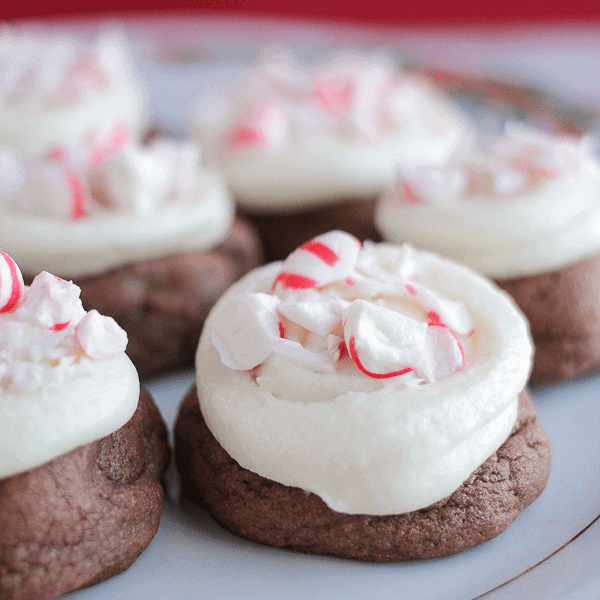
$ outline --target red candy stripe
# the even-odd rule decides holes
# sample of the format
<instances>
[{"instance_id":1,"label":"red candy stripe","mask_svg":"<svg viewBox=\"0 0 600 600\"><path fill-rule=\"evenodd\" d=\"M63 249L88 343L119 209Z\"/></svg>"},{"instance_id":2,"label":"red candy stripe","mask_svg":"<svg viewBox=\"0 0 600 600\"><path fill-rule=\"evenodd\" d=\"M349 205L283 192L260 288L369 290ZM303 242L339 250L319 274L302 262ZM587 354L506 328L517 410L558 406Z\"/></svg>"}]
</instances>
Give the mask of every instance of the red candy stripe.
<instances>
[{"instance_id":1,"label":"red candy stripe","mask_svg":"<svg viewBox=\"0 0 600 600\"><path fill-rule=\"evenodd\" d=\"M414 370L410 367L407 367L398 371L383 374L373 373L365 369L360 360L357 353L355 345L355 339L353 335L350 339L348 348L350 356L357 367L360 371L373 378L379 379L390 378L402 375Z\"/></svg>"},{"instance_id":2,"label":"red candy stripe","mask_svg":"<svg viewBox=\"0 0 600 600\"><path fill-rule=\"evenodd\" d=\"M461 368L465 366L466 360L463 348L461 344L457 337L451 329L444 324L440 322L430 322L427 327L440 327L449 331L452 336L455 340L459 348L462 361Z\"/></svg>"},{"instance_id":3,"label":"red candy stripe","mask_svg":"<svg viewBox=\"0 0 600 600\"><path fill-rule=\"evenodd\" d=\"M229 139L230 144L234 146L261 146L265 145L265 139L262 133L256 127L240 126L232 130Z\"/></svg>"},{"instance_id":4,"label":"red candy stripe","mask_svg":"<svg viewBox=\"0 0 600 600\"><path fill-rule=\"evenodd\" d=\"M274 282L272 288L273 290L279 284L285 289L309 289L317 286L318 282L315 280L305 276L287 272L280 272Z\"/></svg>"},{"instance_id":5,"label":"red candy stripe","mask_svg":"<svg viewBox=\"0 0 600 600\"><path fill-rule=\"evenodd\" d=\"M71 193L71 211L70 218L74 220L84 217L84 204L85 194L82 182L77 173L73 171L67 171L66 176Z\"/></svg>"},{"instance_id":6,"label":"red candy stripe","mask_svg":"<svg viewBox=\"0 0 600 600\"><path fill-rule=\"evenodd\" d=\"M277 323L279 324L278 325L280 338L284 338L285 336L285 330L282 322L281 321Z\"/></svg>"},{"instance_id":7,"label":"red candy stripe","mask_svg":"<svg viewBox=\"0 0 600 600\"><path fill-rule=\"evenodd\" d=\"M427 313L427 317L432 320L430 321L436 322L436 323L441 321L439 314L434 311L431 311Z\"/></svg>"},{"instance_id":8,"label":"red candy stripe","mask_svg":"<svg viewBox=\"0 0 600 600\"><path fill-rule=\"evenodd\" d=\"M328 265L332 266L339 260L339 256L330 248L324 244L313 239L302 246L298 249L312 253Z\"/></svg>"},{"instance_id":9,"label":"red candy stripe","mask_svg":"<svg viewBox=\"0 0 600 600\"><path fill-rule=\"evenodd\" d=\"M15 308L22 296L22 278L15 262L8 254L0 251L0 252L10 270L11 284L11 294L6 304L0 308L0 313L9 312Z\"/></svg>"}]
</instances>

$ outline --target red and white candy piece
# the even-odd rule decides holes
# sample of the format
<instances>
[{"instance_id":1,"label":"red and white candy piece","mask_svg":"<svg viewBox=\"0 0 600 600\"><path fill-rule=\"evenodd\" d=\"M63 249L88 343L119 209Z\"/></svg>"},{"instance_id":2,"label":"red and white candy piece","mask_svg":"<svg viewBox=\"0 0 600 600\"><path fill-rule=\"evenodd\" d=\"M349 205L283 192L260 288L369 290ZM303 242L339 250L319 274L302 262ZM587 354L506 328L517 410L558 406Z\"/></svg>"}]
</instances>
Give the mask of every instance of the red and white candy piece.
<instances>
[{"instance_id":1,"label":"red and white candy piece","mask_svg":"<svg viewBox=\"0 0 600 600\"><path fill-rule=\"evenodd\" d=\"M230 368L238 370L246 370L254 368L260 364L272 353L274 341L280 339L279 319L276 308L279 301L277 297L261 293L246 293L231 298L214 317L211 334L213 344L220 354L222 363Z\"/></svg>"},{"instance_id":2,"label":"red and white candy piece","mask_svg":"<svg viewBox=\"0 0 600 600\"><path fill-rule=\"evenodd\" d=\"M81 290L77 285L59 278L45 271L36 276L26 293L24 300L20 308L22 314L36 321L41 325L55 331L60 331L72 324L77 324L86 313L79 298Z\"/></svg>"},{"instance_id":3,"label":"red and white candy piece","mask_svg":"<svg viewBox=\"0 0 600 600\"><path fill-rule=\"evenodd\" d=\"M18 266L12 258L7 254L0 251L0 313L6 313L11 312L20 306L24 298L24 284L22 275Z\"/></svg>"},{"instance_id":4,"label":"red and white candy piece","mask_svg":"<svg viewBox=\"0 0 600 600\"><path fill-rule=\"evenodd\" d=\"M275 104L271 103L251 108L246 115L233 126L228 135L228 145L233 149L256 148L270 150L280 147L284 142L287 134L288 126L287 118L283 110Z\"/></svg>"},{"instance_id":5,"label":"red and white candy piece","mask_svg":"<svg viewBox=\"0 0 600 600\"><path fill-rule=\"evenodd\" d=\"M128 125L124 122L119 122L114 126L107 139L100 142L97 141L97 136L94 134L91 135L89 141L90 147L89 151L90 155L90 162L97 165L102 164L113 155L126 146L129 141L131 136Z\"/></svg>"},{"instance_id":6,"label":"red and white candy piece","mask_svg":"<svg viewBox=\"0 0 600 600\"><path fill-rule=\"evenodd\" d=\"M465 364L465 357L463 349L459 341L452 331L442 323L429 323L427 328L425 340L425 357L423 361L417 365L416 371L418 376L423 378L432 383L441 379L463 368Z\"/></svg>"},{"instance_id":7,"label":"red and white candy piece","mask_svg":"<svg viewBox=\"0 0 600 600\"><path fill-rule=\"evenodd\" d=\"M429 319L433 322L437 322L442 323L460 335L467 336L471 335L473 331L473 324L470 316L464 305L461 301L450 299L437 294L427 287L416 282L412 282L406 291L418 301L423 307Z\"/></svg>"},{"instance_id":8,"label":"red and white candy piece","mask_svg":"<svg viewBox=\"0 0 600 600\"><path fill-rule=\"evenodd\" d=\"M317 79L313 85L313 91L314 95L321 105L332 115L338 116L349 111L355 96L355 83L350 77L322 76Z\"/></svg>"},{"instance_id":9,"label":"red and white candy piece","mask_svg":"<svg viewBox=\"0 0 600 600\"><path fill-rule=\"evenodd\" d=\"M54 165L48 164L30 174L18 195L18 206L35 215L63 219L77 220L85 216L86 211L89 200L89 193L85 179L76 171L67 167L58 164Z\"/></svg>"},{"instance_id":10,"label":"red and white candy piece","mask_svg":"<svg viewBox=\"0 0 600 600\"><path fill-rule=\"evenodd\" d=\"M578 170L581 159L587 150L587 142L564 136L555 136L533 129L516 126L508 127L505 134L490 146L493 153L509 161L517 168L522 170L532 177L555 178L566 172L574 172Z\"/></svg>"},{"instance_id":11,"label":"red and white candy piece","mask_svg":"<svg viewBox=\"0 0 600 600\"><path fill-rule=\"evenodd\" d=\"M425 359L424 348L427 325L405 316L398 312L359 299L352 302L350 306L344 313L344 338L350 357L362 372L373 378L389 378L399 376L411 371Z\"/></svg>"},{"instance_id":12,"label":"red and white candy piece","mask_svg":"<svg viewBox=\"0 0 600 600\"><path fill-rule=\"evenodd\" d=\"M281 270L272 286L274 291L306 289L323 286L334 281L344 280L352 274L361 245L360 241L351 235L341 231L332 231L315 238L298 248L283 262Z\"/></svg>"},{"instance_id":13,"label":"red and white candy piece","mask_svg":"<svg viewBox=\"0 0 600 600\"><path fill-rule=\"evenodd\" d=\"M175 165L176 156L168 157L164 153L157 153L140 148L128 147L115 154L106 162L95 169L90 178L93 196L96 201L102 205L112 208L116 208L124 212L132 212L140 214L149 214L159 202L165 198L172 183Z\"/></svg>"},{"instance_id":14,"label":"red and white candy piece","mask_svg":"<svg viewBox=\"0 0 600 600\"><path fill-rule=\"evenodd\" d=\"M405 165L399 169L396 185L396 194L398 198L408 202L418 204L422 203L447 204L455 202L466 194L468 185L468 177L464 166L458 165L433 166L427 165L419 165L409 166Z\"/></svg>"},{"instance_id":15,"label":"red and white candy piece","mask_svg":"<svg viewBox=\"0 0 600 600\"><path fill-rule=\"evenodd\" d=\"M119 326L113 318L101 315L97 310L93 309L83 316L76 326L75 331L76 338L83 352L89 357L99 359L106 358L125 351L128 341L126 332Z\"/></svg>"}]
</instances>

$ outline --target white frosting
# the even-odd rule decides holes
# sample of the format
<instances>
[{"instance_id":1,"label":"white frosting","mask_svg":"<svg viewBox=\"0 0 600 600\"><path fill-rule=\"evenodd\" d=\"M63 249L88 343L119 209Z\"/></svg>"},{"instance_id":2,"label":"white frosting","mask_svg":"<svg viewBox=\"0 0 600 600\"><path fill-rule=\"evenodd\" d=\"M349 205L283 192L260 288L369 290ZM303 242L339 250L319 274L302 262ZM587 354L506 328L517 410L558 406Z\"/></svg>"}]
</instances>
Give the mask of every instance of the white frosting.
<instances>
[{"instance_id":1,"label":"white frosting","mask_svg":"<svg viewBox=\"0 0 600 600\"><path fill-rule=\"evenodd\" d=\"M370 198L392 183L396 162L422 161L438 165L469 138L466 120L426 81L413 75L397 74L396 69L381 58L366 56L339 56L313 70L301 69L290 57L278 55L267 59L245 79L239 90L228 98L221 98L198 113L197 130L202 144L206 146L209 159L218 162L237 200L244 208L260 213L291 211L336 201L342 198Z\"/></svg>"},{"instance_id":2,"label":"white frosting","mask_svg":"<svg viewBox=\"0 0 600 600\"><path fill-rule=\"evenodd\" d=\"M124 351L128 337L112 318L99 315L96 311L85 312L79 299L80 290L77 286L44 272L35 278L30 288L26 288L20 306L11 312L0 314L0 479L20 473L45 463L79 446L101 438L117 430L131 418L137 406L140 388L136 370Z\"/></svg>"},{"instance_id":3,"label":"white frosting","mask_svg":"<svg viewBox=\"0 0 600 600\"><path fill-rule=\"evenodd\" d=\"M228 190L216 173L200 169L199 148L185 144L176 145L160 142L146 149L132 146L115 154L100 166L82 173L68 166L36 162L26 164L27 175L21 187L11 194L0 194L0 236L4 250L13 257L25 273L35 273L45 269L69 278L96 274L127 263L189 251L197 251L212 247L226 237L234 218L234 206ZM74 194L73 182L77 183Z\"/></svg>"},{"instance_id":4,"label":"white frosting","mask_svg":"<svg viewBox=\"0 0 600 600\"><path fill-rule=\"evenodd\" d=\"M466 268L427 253L415 253L417 284L435 291L436 295L462 300L474 326L474 334L460 337L466 360L463 368L430 384L414 378L414 373L383 379L368 377L349 359L339 360L329 373L296 355L274 353L259 367L250 371L232 370L222 362L211 335L222 322L232 298L245 293L268 293L282 266L277 262L254 271L236 284L220 299L207 320L197 354L197 386L201 409L208 426L224 449L245 468L288 486L296 486L319 495L332 509L345 513L382 515L403 513L425 507L454 492L468 476L494 452L508 436L516 418L518 393L523 389L529 372L532 348L526 323L511 299L486 280ZM407 250L384 244L368 248L382 271L389 276ZM393 307L384 294L376 304Z\"/></svg>"},{"instance_id":5,"label":"white frosting","mask_svg":"<svg viewBox=\"0 0 600 600\"><path fill-rule=\"evenodd\" d=\"M384 195L377 206L376 225L386 239L396 243L407 242L443 254L497 279L533 275L559 269L600 252L600 165L589 151L588 142L549 136L513 127L488 153L464 158L439 169L425 168L401 171L395 192Z\"/></svg>"},{"instance_id":6,"label":"white frosting","mask_svg":"<svg viewBox=\"0 0 600 600\"><path fill-rule=\"evenodd\" d=\"M138 139L146 117L146 93L133 72L132 65L124 40L114 35L101 36L94 44L86 46L80 41L62 36L46 36L19 32L6 27L0 33L0 144L14 148L28 158L40 158L56 152L80 159L95 161L124 143Z\"/></svg>"}]
</instances>

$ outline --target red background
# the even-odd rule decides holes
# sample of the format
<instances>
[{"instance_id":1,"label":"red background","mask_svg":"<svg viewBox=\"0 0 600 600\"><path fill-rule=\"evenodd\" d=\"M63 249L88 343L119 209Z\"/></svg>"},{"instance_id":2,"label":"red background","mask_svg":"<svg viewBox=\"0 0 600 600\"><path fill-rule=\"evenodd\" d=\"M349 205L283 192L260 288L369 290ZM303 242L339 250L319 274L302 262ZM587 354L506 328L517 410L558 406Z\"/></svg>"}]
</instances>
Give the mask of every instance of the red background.
<instances>
[{"instance_id":1,"label":"red background","mask_svg":"<svg viewBox=\"0 0 600 600\"><path fill-rule=\"evenodd\" d=\"M473 0L366 0L360 2L353 0L78 0L46 0L43 4L37 0L0 0L0 19L15 19L37 17L58 17L88 14L119 16L143 13L211 14L256 15L288 16L323 19L331 18L356 22L387 24L412 24L430 26L447 24L496 24L504 22L573 21L600 22L600 0L481 0L477 2Z\"/></svg>"}]
</instances>

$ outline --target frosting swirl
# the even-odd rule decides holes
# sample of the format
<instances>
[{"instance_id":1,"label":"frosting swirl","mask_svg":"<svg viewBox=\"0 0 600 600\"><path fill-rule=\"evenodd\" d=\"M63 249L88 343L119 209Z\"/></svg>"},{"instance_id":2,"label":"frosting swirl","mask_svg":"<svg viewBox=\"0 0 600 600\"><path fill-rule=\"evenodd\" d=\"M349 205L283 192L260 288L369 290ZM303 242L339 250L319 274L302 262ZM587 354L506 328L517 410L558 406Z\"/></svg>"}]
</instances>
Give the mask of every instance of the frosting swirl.
<instances>
[{"instance_id":1,"label":"frosting swirl","mask_svg":"<svg viewBox=\"0 0 600 600\"><path fill-rule=\"evenodd\" d=\"M313 287L301 277L309 277L292 258L258 269L233 286L216 305L208 319L201 338L196 361L198 393L203 416L221 446L244 467L270 479L316 493L335 511L359 514L397 514L423 508L450 494L506 440L516 418L518 393L523 389L529 372L532 349L526 322L512 301L489 282L465 268L441 258L405 247L366 244L344 268L341 257L332 280L310 266L311 257L301 262L311 271ZM254 324L249 324L245 312L238 322L234 314L250 297ZM324 243L322 235L307 249L295 251L314 255L315 244ZM278 336L272 331L281 322ZM269 320L274 310L278 321Z\"/></svg>"},{"instance_id":2,"label":"frosting swirl","mask_svg":"<svg viewBox=\"0 0 600 600\"><path fill-rule=\"evenodd\" d=\"M467 155L436 168L421 166L400 168L395 190L381 198L376 211L376 225L386 239L395 242L409 242L440 253L498 279L534 275L568 266L600 251L600 165L593 155L590 140L561 137L515 126L508 128L504 136L494 141L487 150Z\"/></svg>"}]
</instances>

